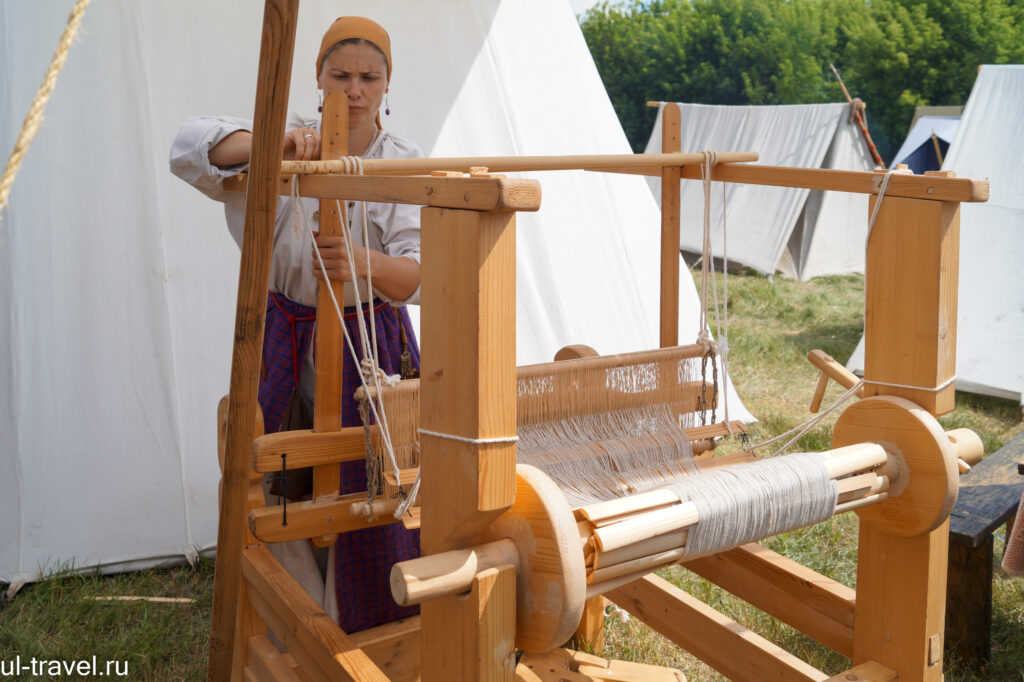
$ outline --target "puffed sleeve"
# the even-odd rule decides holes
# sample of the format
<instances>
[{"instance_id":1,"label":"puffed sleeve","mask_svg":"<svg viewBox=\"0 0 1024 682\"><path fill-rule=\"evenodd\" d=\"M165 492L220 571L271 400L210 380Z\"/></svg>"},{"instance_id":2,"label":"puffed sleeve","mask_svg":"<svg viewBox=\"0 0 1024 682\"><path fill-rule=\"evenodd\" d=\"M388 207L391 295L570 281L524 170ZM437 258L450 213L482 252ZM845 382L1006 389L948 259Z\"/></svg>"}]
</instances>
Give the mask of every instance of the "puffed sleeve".
<instances>
[{"instance_id":1,"label":"puffed sleeve","mask_svg":"<svg viewBox=\"0 0 1024 682\"><path fill-rule=\"evenodd\" d=\"M421 263L420 230L420 206L403 204L381 203L369 204L371 219L381 228L381 240L384 252L391 257L406 257ZM422 151L414 144L397 136L389 134L382 154L387 158L416 158L424 156ZM420 290L418 286L416 291L405 301L395 301L395 305L418 304L420 299Z\"/></svg>"},{"instance_id":2,"label":"puffed sleeve","mask_svg":"<svg viewBox=\"0 0 1024 682\"><path fill-rule=\"evenodd\" d=\"M169 162L172 173L213 199L223 202L222 180L244 171L248 163L222 169L210 163L209 151L231 134L241 130L252 131L252 121L224 116L198 116L188 118L182 125L172 143Z\"/></svg>"}]
</instances>

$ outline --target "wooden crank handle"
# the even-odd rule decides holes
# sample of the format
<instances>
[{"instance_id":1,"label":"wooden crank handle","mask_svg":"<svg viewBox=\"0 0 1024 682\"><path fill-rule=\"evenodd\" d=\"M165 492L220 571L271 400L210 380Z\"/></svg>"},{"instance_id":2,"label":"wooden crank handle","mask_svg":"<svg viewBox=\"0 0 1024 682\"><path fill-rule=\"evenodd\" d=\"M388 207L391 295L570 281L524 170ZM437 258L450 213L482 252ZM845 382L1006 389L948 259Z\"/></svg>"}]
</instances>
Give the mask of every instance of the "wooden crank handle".
<instances>
[{"instance_id":1,"label":"wooden crank handle","mask_svg":"<svg viewBox=\"0 0 1024 682\"><path fill-rule=\"evenodd\" d=\"M984 455L984 446L979 436L972 429L962 428L945 431L946 435L955 448L958 459L958 469L961 474L965 474L969 472L972 466L980 462Z\"/></svg>"},{"instance_id":2,"label":"wooden crank handle","mask_svg":"<svg viewBox=\"0 0 1024 682\"><path fill-rule=\"evenodd\" d=\"M852 388L860 379L854 374L821 350L815 349L808 353L807 358L811 364L821 371L809 409L813 413L818 413L830 377L846 389ZM863 397L863 389L857 391L857 397Z\"/></svg>"},{"instance_id":3,"label":"wooden crank handle","mask_svg":"<svg viewBox=\"0 0 1024 682\"><path fill-rule=\"evenodd\" d=\"M392 594L396 602L402 606L412 605L436 598L458 594L469 590L477 574L486 569L510 564L518 570L520 562L519 553L515 543L508 539L504 539L473 547L453 550L396 563L392 568L390 579Z\"/></svg>"}]
</instances>

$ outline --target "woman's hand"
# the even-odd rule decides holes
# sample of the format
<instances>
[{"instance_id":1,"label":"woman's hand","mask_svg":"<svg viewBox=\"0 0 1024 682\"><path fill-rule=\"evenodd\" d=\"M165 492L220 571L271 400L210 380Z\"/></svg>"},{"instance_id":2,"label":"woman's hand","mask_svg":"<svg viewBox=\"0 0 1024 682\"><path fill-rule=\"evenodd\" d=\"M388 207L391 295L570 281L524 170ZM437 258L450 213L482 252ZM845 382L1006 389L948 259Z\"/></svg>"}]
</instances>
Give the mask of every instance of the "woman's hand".
<instances>
[{"instance_id":1,"label":"woman's hand","mask_svg":"<svg viewBox=\"0 0 1024 682\"><path fill-rule=\"evenodd\" d=\"M319 160L321 139L319 132L310 128L299 128L285 133L284 146L284 160Z\"/></svg>"},{"instance_id":2,"label":"woman's hand","mask_svg":"<svg viewBox=\"0 0 1024 682\"><path fill-rule=\"evenodd\" d=\"M316 246L319 250L328 278L347 282L352 280L351 270L347 260L348 253L342 235L322 235L314 232ZM363 246L353 245L353 254L356 277L365 279L367 251ZM313 272L320 277L324 277L324 270L322 270L314 248L311 255L313 262Z\"/></svg>"},{"instance_id":3,"label":"woman's hand","mask_svg":"<svg viewBox=\"0 0 1024 682\"><path fill-rule=\"evenodd\" d=\"M372 260L371 265L374 289L395 301L404 301L414 294L420 282L420 266L418 262L408 257L395 257L357 245L353 245L353 260L356 277L366 280L367 254ZM347 282L352 280L350 267L347 261L347 250L341 235L322 235L314 232L315 242L323 259L327 275L331 279ZM324 276L314 248L311 254L314 272L319 278Z\"/></svg>"}]
</instances>

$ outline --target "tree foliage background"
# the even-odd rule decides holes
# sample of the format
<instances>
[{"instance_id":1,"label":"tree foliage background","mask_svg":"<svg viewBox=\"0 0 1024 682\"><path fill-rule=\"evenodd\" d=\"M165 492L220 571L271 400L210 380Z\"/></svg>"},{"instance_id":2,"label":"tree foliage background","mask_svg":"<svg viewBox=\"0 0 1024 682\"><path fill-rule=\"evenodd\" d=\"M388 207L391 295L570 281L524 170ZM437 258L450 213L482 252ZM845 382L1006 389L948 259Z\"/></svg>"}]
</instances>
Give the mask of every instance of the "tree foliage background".
<instances>
[{"instance_id":1,"label":"tree foliage background","mask_svg":"<svg viewBox=\"0 0 1024 682\"><path fill-rule=\"evenodd\" d=\"M867 102L869 128L887 163L906 134L916 105L963 105L969 95L980 64L1024 63L1024 0L633 0L624 4L601 4L584 14L580 25L616 111L635 151L643 150L657 111L645 106L647 100L695 102L709 104L789 104L845 101L828 65L834 62L852 95Z\"/></svg>"}]
</instances>

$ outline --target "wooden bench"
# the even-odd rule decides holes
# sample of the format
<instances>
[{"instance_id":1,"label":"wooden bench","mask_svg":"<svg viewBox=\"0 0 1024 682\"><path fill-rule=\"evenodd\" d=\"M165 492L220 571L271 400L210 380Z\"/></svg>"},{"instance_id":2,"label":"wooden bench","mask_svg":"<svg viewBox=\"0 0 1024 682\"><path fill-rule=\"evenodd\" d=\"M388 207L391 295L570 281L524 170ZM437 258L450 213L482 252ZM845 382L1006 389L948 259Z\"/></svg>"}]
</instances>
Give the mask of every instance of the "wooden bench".
<instances>
[{"instance_id":1,"label":"wooden bench","mask_svg":"<svg viewBox=\"0 0 1024 682\"><path fill-rule=\"evenodd\" d=\"M991 649L993 554L993 531L1004 523L1012 523L1024 489L1024 434L1020 434L998 451L986 457L968 473L961 476L959 496L951 514L945 639L947 648L955 651L959 659L968 666L977 668L988 662Z\"/></svg>"}]
</instances>

